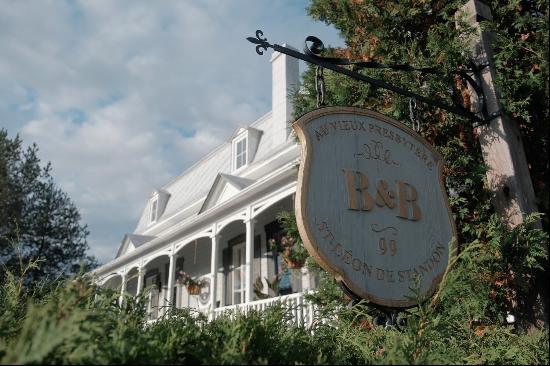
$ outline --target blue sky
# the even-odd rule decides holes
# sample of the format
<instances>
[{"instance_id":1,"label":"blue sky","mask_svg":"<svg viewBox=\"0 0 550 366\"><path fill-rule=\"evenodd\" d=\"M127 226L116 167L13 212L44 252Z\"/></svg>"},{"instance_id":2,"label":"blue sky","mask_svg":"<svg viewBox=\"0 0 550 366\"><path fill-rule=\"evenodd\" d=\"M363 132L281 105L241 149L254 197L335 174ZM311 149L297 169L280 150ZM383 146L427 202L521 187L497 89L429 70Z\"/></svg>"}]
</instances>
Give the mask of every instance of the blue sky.
<instances>
[{"instance_id":1,"label":"blue sky","mask_svg":"<svg viewBox=\"0 0 550 366\"><path fill-rule=\"evenodd\" d=\"M330 45L344 45L337 31L309 18L306 13L307 1L290 0L268 1L207 0L163 1L53 1L3 1L0 17L0 127L7 129L10 136L20 135L25 144L38 143L41 160L52 162L55 180L74 200L91 232L88 238L91 253L103 262L113 258L125 233L133 231L148 196L155 187L160 187L228 138L236 126L250 123L271 109L271 84L270 53L258 56L253 45L244 39L260 28L271 43L289 43L300 50L307 35L315 35Z\"/></svg>"}]
</instances>

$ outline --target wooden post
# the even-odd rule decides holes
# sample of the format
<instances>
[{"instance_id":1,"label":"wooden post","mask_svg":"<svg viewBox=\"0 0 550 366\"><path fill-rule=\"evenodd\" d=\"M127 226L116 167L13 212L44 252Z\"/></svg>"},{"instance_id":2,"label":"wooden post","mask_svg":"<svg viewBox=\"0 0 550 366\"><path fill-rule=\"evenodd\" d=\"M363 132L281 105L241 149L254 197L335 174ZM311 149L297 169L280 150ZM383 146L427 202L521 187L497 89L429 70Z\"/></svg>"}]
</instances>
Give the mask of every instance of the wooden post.
<instances>
[{"instance_id":1,"label":"wooden post","mask_svg":"<svg viewBox=\"0 0 550 366\"><path fill-rule=\"evenodd\" d=\"M254 253L254 227L255 221L251 219L250 214L245 222L246 228L246 234L245 261L246 265L245 282L244 289L245 287L245 302L248 303L254 301L253 282L253 275ZM251 209L248 211L251 212Z\"/></svg>"},{"instance_id":2,"label":"wooden post","mask_svg":"<svg viewBox=\"0 0 550 366\"><path fill-rule=\"evenodd\" d=\"M519 129L516 123L503 113L498 94L494 84L495 76L495 71L492 65L493 52L490 43L492 34L481 30L480 21L493 19L489 6L477 0L469 0L463 7L467 22L477 30L478 35L472 45L472 59L478 65L490 65L481 70L479 80L485 96L488 115L494 117L488 125L480 126L479 139L484 160L488 168L487 177L490 189L493 193L493 203L497 212L505 221L510 228L522 223L525 215L537 211L537 205Z\"/></svg>"},{"instance_id":3,"label":"wooden post","mask_svg":"<svg viewBox=\"0 0 550 366\"><path fill-rule=\"evenodd\" d=\"M491 33L481 30L480 21L493 19L489 6L477 0L469 0L463 7L468 23L476 29L479 35L474 43L472 56L474 61L477 65L489 65L481 70L480 81L486 99L487 113L490 117L495 116L488 125L481 126L479 138L484 160L488 168L487 175L489 187L493 193L493 203L497 212L510 229L522 223L527 214L538 211L535 195L522 142L520 131L516 123L508 116L502 112L502 107L499 101L498 91L494 85L495 71L492 65L493 53L491 45ZM536 279L535 287L526 301L528 309L523 310L529 314L525 319L519 319L520 326L532 330L538 327L545 327L548 323L548 293L546 284L549 275L543 274ZM539 220L538 226L542 227Z\"/></svg>"},{"instance_id":4,"label":"wooden post","mask_svg":"<svg viewBox=\"0 0 550 366\"><path fill-rule=\"evenodd\" d=\"M121 290L119 298L119 305L122 306L124 299L124 294L126 291L127 279L127 275L125 270L122 275L121 286Z\"/></svg>"},{"instance_id":5,"label":"wooden post","mask_svg":"<svg viewBox=\"0 0 550 366\"><path fill-rule=\"evenodd\" d=\"M256 222L253 218L253 210L250 205L247 209L245 224L246 228L245 260L245 282L244 286L245 292L245 302L248 303L254 301L253 281L254 251L254 227Z\"/></svg>"},{"instance_id":6,"label":"wooden post","mask_svg":"<svg viewBox=\"0 0 550 366\"><path fill-rule=\"evenodd\" d=\"M141 292L143 287L143 272L141 264L140 263L140 267L138 267L138 276L137 285L136 296L140 295Z\"/></svg>"},{"instance_id":7,"label":"wooden post","mask_svg":"<svg viewBox=\"0 0 550 366\"><path fill-rule=\"evenodd\" d=\"M166 295L165 299L164 306L174 306L173 301L173 294L175 278L175 265L176 257L174 245L173 244L172 249L172 250L169 256L169 265L168 282Z\"/></svg>"},{"instance_id":8,"label":"wooden post","mask_svg":"<svg viewBox=\"0 0 550 366\"><path fill-rule=\"evenodd\" d=\"M211 237L211 276L210 289L211 305L212 317L216 308L217 296L216 291L217 293L217 283L218 261L219 241L219 237L215 231L216 228L214 224L213 233Z\"/></svg>"}]
</instances>

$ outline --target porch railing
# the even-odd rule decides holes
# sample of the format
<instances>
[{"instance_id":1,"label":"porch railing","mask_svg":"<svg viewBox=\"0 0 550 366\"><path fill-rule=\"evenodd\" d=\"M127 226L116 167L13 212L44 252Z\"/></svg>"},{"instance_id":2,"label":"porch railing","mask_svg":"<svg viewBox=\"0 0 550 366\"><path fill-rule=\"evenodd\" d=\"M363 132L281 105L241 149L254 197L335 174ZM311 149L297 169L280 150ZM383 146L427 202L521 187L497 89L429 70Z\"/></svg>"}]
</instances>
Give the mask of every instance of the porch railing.
<instances>
[{"instance_id":1,"label":"porch railing","mask_svg":"<svg viewBox=\"0 0 550 366\"><path fill-rule=\"evenodd\" d=\"M214 319L223 314L233 315L237 313L247 314L250 310L262 311L276 304L281 304L288 308L292 316L291 323L300 326L311 327L314 319L315 310L315 306L304 298L305 293L303 292L298 293L249 302L240 304L227 306L215 309L213 315Z\"/></svg>"},{"instance_id":2,"label":"porch railing","mask_svg":"<svg viewBox=\"0 0 550 366\"><path fill-rule=\"evenodd\" d=\"M252 310L261 312L274 305L279 304L285 306L288 310L291 316L289 320L289 324L311 328L313 323L316 309L315 305L306 300L304 295L309 292L302 292L255 301L222 307L215 309L213 313L209 311L203 312L210 319L214 319L223 315L229 315L229 317L233 317L238 313L247 315ZM147 310L149 315L148 324L152 324L158 320L162 315L164 307L160 306L152 307L149 305ZM320 323L325 323L326 319L322 319Z\"/></svg>"}]
</instances>

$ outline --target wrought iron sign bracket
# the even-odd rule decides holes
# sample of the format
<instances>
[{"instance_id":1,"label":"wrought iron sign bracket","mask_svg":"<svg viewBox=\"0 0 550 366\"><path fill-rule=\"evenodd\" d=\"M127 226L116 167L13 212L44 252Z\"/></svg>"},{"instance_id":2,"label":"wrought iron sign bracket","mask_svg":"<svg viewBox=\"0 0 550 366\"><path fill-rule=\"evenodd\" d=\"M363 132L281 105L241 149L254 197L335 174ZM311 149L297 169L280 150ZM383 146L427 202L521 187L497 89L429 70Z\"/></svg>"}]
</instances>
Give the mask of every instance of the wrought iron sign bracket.
<instances>
[{"instance_id":1,"label":"wrought iron sign bracket","mask_svg":"<svg viewBox=\"0 0 550 366\"><path fill-rule=\"evenodd\" d=\"M398 71L415 71L427 74L438 74L434 68L416 68L409 65L386 65L375 62L357 62L346 59L326 57L320 55L324 48L322 41L314 36L307 37L305 41L304 53L276 44L271 44L264 38L262 30L256 30L256 37L247 37L248 41L256 45L256 52L261 56L269 47L273 50L336 72L352 78L399 94L424 103L470 119L475 127L489 123L497 116L487 116L485 105L485 97L481 85L474 79L479 79L479 71L488 66L471 64L470 69L457 71L455 75L462 79L477 96L478 109L475 113L468 110L457 100L457 96L453 94L453 105L429 98L378 79L375 79L344 67L343 65L355 66L355 68L386 68Z\"/></svg>"}]
</instances>

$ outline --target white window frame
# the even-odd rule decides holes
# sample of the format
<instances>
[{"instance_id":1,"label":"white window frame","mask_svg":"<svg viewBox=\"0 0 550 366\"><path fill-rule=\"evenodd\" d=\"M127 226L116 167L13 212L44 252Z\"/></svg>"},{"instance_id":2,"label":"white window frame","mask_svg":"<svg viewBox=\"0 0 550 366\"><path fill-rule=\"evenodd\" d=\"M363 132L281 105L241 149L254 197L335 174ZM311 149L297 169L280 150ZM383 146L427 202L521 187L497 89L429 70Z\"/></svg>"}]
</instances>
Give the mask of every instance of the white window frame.
<instances>
[{"instance_id":1,"label":"white window frame","mask_svg":"<svg viewBox=\"0 0 550 366\"><path fill-rule=\"evenodd\" d=\"M248 165L248 160L249 156L248 145L249 144L248 139L248 133L245 133L240 136L234 139L233 144L233 156L232 160L233 164L233 171L238 171L242 169ZM242 153L238 156L238 145L243 141L245 141L244 145L244 149ZM244 153L244 163L240 166L238 166L238 158L243 155Z\"/></svg>"}]
</instances>

